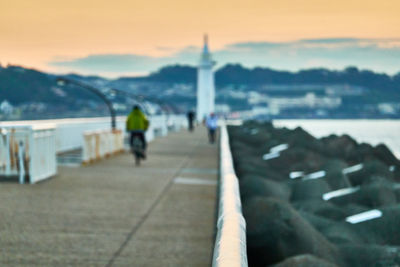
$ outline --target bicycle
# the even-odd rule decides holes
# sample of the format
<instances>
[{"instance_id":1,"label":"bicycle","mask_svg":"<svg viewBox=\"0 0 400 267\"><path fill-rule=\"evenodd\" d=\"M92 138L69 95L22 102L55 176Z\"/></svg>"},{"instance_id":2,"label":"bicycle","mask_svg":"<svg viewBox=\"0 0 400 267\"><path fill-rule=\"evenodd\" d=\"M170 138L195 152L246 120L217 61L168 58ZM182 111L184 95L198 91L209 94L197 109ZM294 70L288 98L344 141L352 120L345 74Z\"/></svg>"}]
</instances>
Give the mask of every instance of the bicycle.
<instances>
[{"instance_id":1,"label":"bicycle","mask_svg":"<svg viewBox=\"0 0 400 267\"><path fill-rule=\"evenodd\" d=\"M141 139L137 136L134 136L133 138L132 145L131 149L133 154L135 158L135 165L138 166L140 165L140 162L143 157L144 159L144 154L143 143Z\"/></svg>"}]
</instances>

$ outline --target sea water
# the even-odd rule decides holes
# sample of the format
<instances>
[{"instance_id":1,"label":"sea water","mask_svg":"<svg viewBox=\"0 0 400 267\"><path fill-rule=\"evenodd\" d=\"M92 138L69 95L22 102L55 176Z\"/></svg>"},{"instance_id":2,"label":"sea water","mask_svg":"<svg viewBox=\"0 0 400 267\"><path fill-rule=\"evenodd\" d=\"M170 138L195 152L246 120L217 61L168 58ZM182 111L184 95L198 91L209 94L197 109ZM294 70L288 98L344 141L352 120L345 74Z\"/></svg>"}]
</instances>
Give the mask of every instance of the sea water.
<instances>
[{"instance_id":1,"label":"sea water","mask_svg":"<svg viewBox=\"0 0 400 267\"><path fill-rule=\"evenodd\" d=\"M293 129L299 126L314 136L318 138L332 134L340 135L347 134L360 143L368 143L374 146L383 143L389 148L398 159L400 159L400 120L355 120L351 119L345 120L308 120L288 119L286 120L274 120L273 123L275 127L286 127L290 129Z\"/></svg>"}]
</instances>

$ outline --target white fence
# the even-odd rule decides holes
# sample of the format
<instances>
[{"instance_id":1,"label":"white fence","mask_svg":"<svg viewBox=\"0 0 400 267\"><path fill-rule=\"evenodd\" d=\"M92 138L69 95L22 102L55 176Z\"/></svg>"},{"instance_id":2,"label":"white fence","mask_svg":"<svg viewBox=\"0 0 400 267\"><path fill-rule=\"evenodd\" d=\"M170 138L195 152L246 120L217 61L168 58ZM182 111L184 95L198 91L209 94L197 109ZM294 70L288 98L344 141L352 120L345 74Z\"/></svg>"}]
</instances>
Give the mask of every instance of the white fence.
<instances>
[{"instance_id":1,"label":"white fence","mask_svg":"<svg viewBox=\"0 0 400 267\"><path fill-rule=\"evenodd\" d=\"M83 148L84 144L84 132L110 129L110 117L100 117L98 118L72 118L64 119L46 120L24 121L20 121L0 122L0 127L7 126L25 126L30 125L35 127L39 127L42 125L46 125L50 123L56 125L56 152L59 153L77 149ZM146 138L150 141L154 139L154 137L166 135L168 131L172 129L175 130L187 125L186 117L183 115L159 115L150 117L150 127L146 134ZM125 126L126 116L120 116L116 118L116 128L125 132Z\"/></svg>"},{"instance_id":2,"label":"white fence","mask_svg":"<svg viewBox=\"0 0 400 267\"><path fill-rule=\"evenodd\" d=\"M31 184L47 178L56 174L57 170L56 161L55 130L55 125L41 125L40 127L26 126L0 126L0 176L11 177L15 176L19 177L19 182L24 184L26 176Z\"/></svg>"},{"instance_id":3,"label":"white fence","mask_svg":"<svg viewBox=\"0 0 400 267\"><path fill-rule=\"evenodd\" d=\"M123 141L124 139L122 130L102 130L100 131L90 131L84 132L83 159L83 165L112 155L124 151L124 146Z\"/></svg>"},{"instance_id":4,"label":"white fence","mask_svg":"<svg viewBox=\"0 0 400 267\"><path fill-rule=\"evenodd\" d=\"M220 183L219 206L217 225L217 233L214 250L213 261L213 266L230 267L238 266L243 267L248 266L247 260L246 241L246 224L242 212L238 180L234 171L232 157L229 145L229 139L226 127L224 124L221 128L220 147Z\"/></svg>"},{"instance_id":5,"label":"white fence","mask_svg":"<svg viewBox=\"0 0 400 267\"><path fill-rule=\"evenodd\" d=\"M126 117L117 117L117 130L111 133L110 126L110 117L103 117L99 118L88 118L68 119L0 122L1 135L0 142L0 176L19 176L22 183L26 174L29 178L30 183L34 183L41 180L56 174L56 153L59 153L76 149L83 149L83 161L87 162L107 156L122 150L125 130L125 125ZM146 133L147 140L150 141L159 136L165 136L168 132L178 130L187 125L186 117L183 115L160 115L149 117L150 125L149 129Z\"/></svg>"}]
</instances>

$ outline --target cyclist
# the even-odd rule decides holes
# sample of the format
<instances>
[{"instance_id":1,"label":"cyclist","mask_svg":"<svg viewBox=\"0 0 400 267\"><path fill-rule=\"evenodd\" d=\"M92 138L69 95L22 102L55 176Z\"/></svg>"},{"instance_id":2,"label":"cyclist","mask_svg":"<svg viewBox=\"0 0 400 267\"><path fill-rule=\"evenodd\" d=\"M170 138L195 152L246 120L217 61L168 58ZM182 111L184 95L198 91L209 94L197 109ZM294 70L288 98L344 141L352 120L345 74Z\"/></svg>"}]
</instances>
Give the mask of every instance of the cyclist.
<instances>
[{"instance_id":1,"label":"cyclist","mask_svg":"<svg viewBox=\"0 0 400 267\"><path fill-rule=\"evenodd\" d=\"M133 141L136 136L142 141L143 155L143 159L147 158L146 157L146 151L147 145L145 135L145 131L148 129L149 125L149 121L146 117L144 113L141 111L139 106L135 104L132 111L128 116L126 123L126 130L130 132L130 143L131 149L133 146Z\"/></svg>"}]
</instances>

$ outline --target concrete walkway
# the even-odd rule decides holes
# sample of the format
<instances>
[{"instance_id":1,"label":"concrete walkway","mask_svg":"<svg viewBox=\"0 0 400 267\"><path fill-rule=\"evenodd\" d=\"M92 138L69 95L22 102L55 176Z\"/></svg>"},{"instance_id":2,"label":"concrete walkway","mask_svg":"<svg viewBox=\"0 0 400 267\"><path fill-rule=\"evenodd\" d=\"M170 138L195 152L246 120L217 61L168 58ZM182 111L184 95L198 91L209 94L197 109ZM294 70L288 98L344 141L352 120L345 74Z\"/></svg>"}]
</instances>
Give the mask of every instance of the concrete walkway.
<instances>
[{"instance_id":1,"label":"concrete walkway","mask_svg":"<svg viewBox=\"0 0 400 267\"><path fill-rule=\"evenodd\" d=\"M59 174L50 180L34 185L19 185L15 183L0 183L0 266L210 266L213 246L218 158L217 145L207 144L205 129L201 128L192 133L184 131L157 139L149 145L148 160L139 167L135 167L133 157L129 154L120 155L85 167L59 167Z\"/></svg>"}]
</instances>

